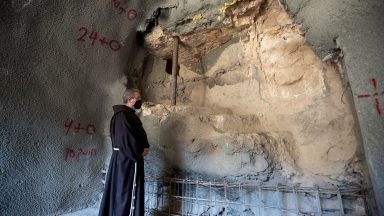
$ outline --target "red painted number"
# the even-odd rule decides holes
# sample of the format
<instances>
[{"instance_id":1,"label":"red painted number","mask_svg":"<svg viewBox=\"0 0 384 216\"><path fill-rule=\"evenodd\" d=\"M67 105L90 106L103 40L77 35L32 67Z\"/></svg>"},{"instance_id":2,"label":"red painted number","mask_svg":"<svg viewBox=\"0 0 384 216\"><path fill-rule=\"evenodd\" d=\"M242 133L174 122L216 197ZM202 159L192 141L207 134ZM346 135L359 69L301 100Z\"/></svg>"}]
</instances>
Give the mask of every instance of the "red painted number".
<instances>
[{"instance_id":1,"label":"red painted number","mask_svg":"<svg viewBox=\"0 0 384 216\"><path fill-rule=\"evenodd\" d=\"M94 31L93 30L89 36L90 39L93 39L92 44L93 46L96 40L97 40L98 34L98 33Z\"/></svg>"},{"instance_id":2,"label":"red painted number","mask_svg":"<svg viewBox=\"0 0 384 216\"><path fill-rule=\"evenodd\" d=\"M117 0L111 0L112 3L114 7L119 9L120 10L119 14L123 14L123 13L127 12L127 15L128 20L134 20L138 15L138 11L135 9L130 9L127 11L128 7L124 5L125 4ZM143 11L142 9L141 11Z\"/></svg>"},{"instance_id":3,"label":"red painted number","mask_svg":"<svg viewBox=\"0 0 384 216\"><path fill-rule=\"evenodd\" d=\"M85 37L88 31L87 30L85 27L82 27L78 30L80 31L84 30L84 31L83 35L80 36L77 40L77 41L84 42L85 41L84 37Z\"/></svg>"},{"instance_id":4,"label":"red painted number","mask_svg":"<svg viewBox=\"0 0 384 216\"><path fill-rule=\"evenodd\" d=\"M131 10L128 10L127 15L128 13L128 20L132 20L136 18L137 16L137 11L133 9L129 9Z\"/></svg>"},{"instance_id":5,"label":"red painted number","mask_svg":"<svg viewBox=\"0 0 384 216\"><path fill-rule=\"evenodd\" d=\"M64 124L65 128L66 130L67 128L66 135L67 135L72 125L73 121L72 119L67 118Z\"/></svg>"},{"instance_id":6,"label":"red painted number","mask_svg":"<svg viewBox=\"0 0 384 216\"><path fill-rule=\"evenodd\" d=\"M75 127L74 125L74 121L70 118L67 118L64 123L64 124L66 131L66 135L67 135L69 131L72 127L73 124L74 128L73 128L75 133L79 133L80 131L85 129L85 133L89 135L95 134L96 132L96 128L95 124L88 124L86 128L82 127L81 128L81 123L77 123Z\"/></svg>"},{"instance_id":7,"label":"red painted number","mask_svg":"<svg viewBox=\"0 0 384 216\"><path fill-rule=\"evenodd\" d=\"M78 150L77 157L76 158L78 162L80 157L80 156L82 152L82 148L79 148Z\"/></svg>"},{"instance_id":8,"label":"red painted number","mask_svg":"<svg viewBox=\"0 0 384 216\"><path fill-rule=\"evenodd\" d=\"M69 148L67 148L67 151L65 160L69 160L67 159L72 158L76 155L75 154L74 150L73 150Z\"/></svg>"},{"instance_id":9,"label":"red painted number","mask_svg":"<svg viewBox=\"0 0 384 216\"><path fill-rule=\"evenodd\" d=\"M90 134L95 134L96 130L95 125L91 124L90 123L87 127L87 132L86 130L87 134L92 135Z\"/></svg>"},{"instance_id":10,"label":"red painted number","mask_svg":"<svg viewBox=\"0 0 384 216\"><path fill-rule=\"evenodd\" d=\"M121 49L121 45L118 41L114 40L111 40L109 43L110 48L114 51L117 51ZM114 44L116 45L113 45Z\"/></svg>"},{"instance_id":11,"label":"red painted number","mask_svg":"<svg viewBox=\"0 0 384 216\"><path fill-rule=\"evenodd\" d=\"M91 42L92 46L94 46L97 40L103 45L108 44L111 50L112 49L113 51L117 51L121 49L122 45L116 40L112 40L108 42L108 41L105 36L101 39L98 39L99 37L98 32L94 31L92 31L89 36L89 38L93 41ZM83 27L82 27L78 30L80 31L84 31L84 32L78 39L77 37L77 41L82 42L86 41L85 40L85 36L89 33L88 32L87 28Z\"/></svg>"}]
</instances>

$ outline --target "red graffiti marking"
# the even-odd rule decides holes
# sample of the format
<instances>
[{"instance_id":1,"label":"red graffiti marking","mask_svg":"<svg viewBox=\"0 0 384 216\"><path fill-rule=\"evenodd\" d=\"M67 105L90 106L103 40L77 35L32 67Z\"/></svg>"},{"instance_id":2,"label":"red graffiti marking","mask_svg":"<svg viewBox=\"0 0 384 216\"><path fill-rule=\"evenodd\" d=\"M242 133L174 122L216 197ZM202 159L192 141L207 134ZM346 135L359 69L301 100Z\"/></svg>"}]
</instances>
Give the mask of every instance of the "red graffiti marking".
<instances>
[{"instance_id":1,"label":"red graffiti marking","mask_svg":"<svg viewBox=\"0 0 384 216\"><path fill-rule=\"evenodd\" d=\"M377 83L376 79L371 79L372 85L373 85L375 90L377 90Z\"/></svg>"},{"instance_id":2,"label":"red graffiti marking","mask_svg":"<svg viewBox=\"0 0 384 216\"><path fill-rule=\"evenodd\" d=\"M371 97L369 96L371 95L359 95L356 97L361 98Z\"/></svg>"},{"instance_id":3,"label":"red graffiti marking","mask_svg":"<svg viewBox=\"0 0 384 216\"><path fill-rule=\"evenodd\" d=\"M108 44L108 42L104 36L101 40L100 38L99 41L101 44L102 45Z\"/></svg>"},{"instance_id":4,"label":"red graffiti marking","mask_svg":"<svg viewBox=\"0 0 384 216\"><path fill-rule=\"evenodd\" d=\"M382 110L380 102L378 96L381 95L383 96L384 95L384 91L379 94L377 87L377 83L376 79L371 79L371 83L373 87L375 92L372 94L365 94L357 95L357 98L362 99L360 98L365 98L374 97L374 105L377 112L380 116L382 114Z\"/></svg>"},{"instance_id":5,"label":"red graffiti marking","mask_svg":"<svg viewBox=\"0 0 384 216\"><path fill-rule=\"evenodd\" d=\"M93 30L89 36L89 38L93 40L92 43L92 47L97 39L98 33L94 31Z\"/></svg>"},{"instance_id":6,"label":"red graffiti marking","mask_svg":"<svg viewBox=\"0 0 384 216\"><path fill-rule=\"evenodd\" d=\"M77 151L73 149L67 147L66 152L65 160L70 160L68 159L75 158L78 162L81 156L87 156L91 157L96 155L96 149L94 148L86 149L78 148Z\"/></svg>"},{"instance_id":7,"label":"red graffiti marking","mask_svg":"<svg viewBox=\"0 0 384 216\"><path fill-rule=\"evenodd\" d=\"M129 19L127 20L132 20L136 18L138 14L138 13L135 9L132 9L128 10L127 14L128 14L127 18Z\"/></svg>"},{"instance_id":8,"label":"red graffiti marking","mask_svg":"<svg viewBox=\"0 0 384 216\"><path fill-rule=\"evenodd\" d=\"M382 112L382 111L379 100L377 99L379 98L375 98L375 107L376 109L379 114L380 116Z\"/></svg>"},{"instance_id":9,"label":"red graffiti marking","mask_svg":"<svg viewBox=\"0 0 384 216\"><path fill-rule=\"evenodd\" d=\"M94 46L97 40L99 41L102 46L108 44L110 49L114 51L117 51L121 49L122 48L122 44L119 41L115 40L108 41L106 37L102 37L104 38L98 40L99 35L98 32L94 31L93 31L90 33L88 38L92 40L91 45ZM81 27L78 31L83 32L81 36L77 38L77 41L81 42L85 42L86 41L85 39L88 33L88 29L85 27Z\"/></svg>"},{"instance_id":10,"label":"red graffiti marking","mask_svg":"<svg viewBox=\"0 0 384 216\"><path fill-rule=\"evenodd\" d=\"M144 12L144 10L141 10L130 8L127 6L123 5L123 3L117 0L111 0L113 6L119 10L119 14L127 13L127 19L130 20L134 20L138 15L140 13Z\"/></svg>"},{"instance_id":11,"label":"red graffiti marking","mask_svg":"<svg viewBox=\"0 0 384 216\"><path fill-rule=\"evenodd\" d=\"M85 130L85 133L89 135L92 135L96 133L96 126L93 124L88 124L86 128L82 127L81 128L81 123L78 123L74 128L73 126L74 132L75 133L79 133L82 131L80 130ZM74 122L71 118L67 118L64 123L64 124L66 131L66 136L70 130L71 129Z\"/></svg>"},{"instance_id":12,"label":"red graffiti marking","mask_svg":"<svg viewBox=\"0 0 384 216\"><path fill-rule=\"evenodd\" d=\"M95 125L93 124L88 124L87 129L87 134L91 135L94 134L95 134L96 130Z\"/></svg>"},{"instance_id":13,"label":"red graffiti marking","mask_svg":"<svg viewBox=\"0 0 384 216\"><path fill-rule=\"evenodd\" d=\"M73 120L70 120L72 119L67 118L64 124L65 128L66 130L67 128L66 135L67 135L70 129L73 122Z\"/></svg>"},{"instance_id":14,"label":"red graffiti marking","mask_svg":"<svg viewBox=\"0 0 384 216\"><path fill-rule=\"evenodd\" d=\"M111 40L109 43L110 48L114 51L118 51L121 47L120 43L119 42L115 40ZM115 45L116 46L112 46L113 42Z\"/></svg>"},{"instance_id":15,"label":"red graffiti marking","mask_svg":"<svg viewBox=\"0 0 384 216\"><path fill-rule=\"evenodd\" d=\"M217 146L219 145L215 144L211 144L209 148L209 153L212 154L217 150Z\"/></svg>"},{"instance_id":16,"label":"red graffiti marking","mask_svg":"<svg viewBox=\"0 0 384 216\"><path fill-rule=\"evenodd\" d=\"M85 128L81 128L80 124L81 125L82 124L78 123L76 127L73 129L75 129L75 133L79 133L80 131L81 130Z\"/></svg>"},{"instance_id":17,"label":"red graffiti marking","mask_svg":"<svg viewBox=\"0 0 384 216\"><path fill-rule=\"evenodd\" d=\"M84 37L85 37L87 33L87 29L85 27L81 27L78 31L80 31L84 30L84 31L83 35L78 38L77 41L84 42L85 41Z\"/></svg>"},{"instance_id":18,"label":"red graffiti marking","mask_svg":"<svg viewBox=\"0 0 384 216\"><path fill-rule=\"evenodd\" d=\"M126 12L126 9L129 7L122 8L124 7L119 7L120 11L121 12L118 14L122 14L122 12ZM114 6L116 7L115 4Z\"/></svg>"}]
</instances>

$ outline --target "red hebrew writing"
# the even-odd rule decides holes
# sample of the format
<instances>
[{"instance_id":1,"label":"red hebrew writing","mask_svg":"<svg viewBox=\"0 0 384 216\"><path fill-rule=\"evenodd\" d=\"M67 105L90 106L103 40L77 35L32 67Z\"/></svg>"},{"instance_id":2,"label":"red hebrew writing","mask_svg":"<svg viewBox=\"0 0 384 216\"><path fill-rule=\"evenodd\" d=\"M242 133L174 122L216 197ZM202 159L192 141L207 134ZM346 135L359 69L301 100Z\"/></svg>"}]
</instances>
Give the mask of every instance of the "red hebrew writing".
<instances>
[{"instance_id":1,"label":"red hebrew writing","mask_svg":"<svg viewBox=\"0 0 384 216\"><path fill-rule=\"evenodd\" d=\"M137 17L138 13L144 12L144 10L140 10L131 8L129 8L121 2L117 0L111 0L113 7L114 7L118 10L115 10L120 14L122 14L126 16L128 20L133 20Z\"/></svg>"},{"instance_id":2,"label":"red hebrew writing","mask_svg":"<svg viewBox=\"0 0 384 216\"><path fill-rule=\"evenodd\" d=\"M357 95L358 100L359 99L368 98L372 98L373 100L374 106L378 114L381 115L382 113L382 109L381 104L379 99L380 96L384 96L384 85L383 87L383 91L380 93L378 89L378 85L376 79L371 79L371 84L374 90L375 91L371 94L365 94Z\"/></svg>"},{"instance_id":3,"label":"red hebrew writing","mask_svg":"<svg viewBox=\"0 0 384 216\"><path fill-rule=\"evenodd\" d=\"M121 49L122 48L122 44L119 41L115 40L109 40L105 37L101 37L98 32L94 31L90 32L89 36L87 36L88 34L89 33L87 28L85 27L81 27L78 31L82 33L81 34L77 39L78 42L86 42L86 39L90 40L92 46L99 43L102 46L107 45L105 46L109 46L110 49L114 51L117 51Z\"/></svg>"},{"instance_id":4,"label":"red hebrew writing","mask_svg":"<svg viewBox=\"0 0 384 216\"><path fill-rule=\"evenodd\" d=\"M65 160L74 159L78 161L79 161L80 157L91 157L96 155L96 149L94 148L85 149L79 148L76 150L71 148L67 148L66 151L66 153Z\"/></svg>"},{"instance_id":5,"label":"red hebrew writing","mask_svg":"<svg viewBox=\"0 0 384 216\"><path fill-rule=\"evenodd\" d=\"M67 118L64 123L65 130L67 135L71 129L72 129L74 133L84 133L90 135L92 135L96 133L96 129L95 124L91 124L91 123L85 126L82 126L82 124L78 122L77 123L73 123L75 122L70 118Z\"/></svg>"}]
</instances>

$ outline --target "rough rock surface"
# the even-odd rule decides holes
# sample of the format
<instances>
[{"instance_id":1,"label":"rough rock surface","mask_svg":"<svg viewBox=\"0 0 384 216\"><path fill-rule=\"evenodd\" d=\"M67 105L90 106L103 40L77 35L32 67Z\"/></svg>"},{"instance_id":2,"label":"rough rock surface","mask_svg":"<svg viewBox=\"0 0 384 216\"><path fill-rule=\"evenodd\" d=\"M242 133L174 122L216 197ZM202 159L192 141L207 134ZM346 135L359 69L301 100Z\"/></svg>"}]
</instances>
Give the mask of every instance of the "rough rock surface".
<instances>
[{"instance_id":1,"label":"rough rock surface","mask_svg":"<svg viewBox=\"0 0 384 216\"><path fill-rule=\"evenodd\" d=\"M159 58L145 58L136 42L137 30L145 31L145 20L158 10L164 12L159 18L161 30L168 38L174 33L182 38L182 42L195 41L192 32L215 41L217 36L221 40L208 46L200 45L191 53L196 54L197 63L184 62L181 66L177 103L210 108L209 115L201 110L195 111L210 119L203 122L187 115L192 123L214 129L216 133L233 141L242 140L251 151L266 150L255 167L246 165L253 172L259 173L258 179L291 180L295 182L331 182L339 184L361 181L361 157L355 136L354 125L347 99L350 89L340 84L339 75L333 65L321 63L302 41L310 43L321 58L337 62L344 54L345 66L354 96L372 91L371 79L376 79L381 88L384 68L383 1L281 0L282 5L294 15L305 35L287 18L272 21L275 17L267 15L271 10L277 17L287 15L274 4L258 1L202 0L111 1L76 1L7 0L0 2L0 37L1 41L0 66L0 159L0 215L56 215L92 206L101 198L103 167L107 165L111 150L108 129L112 105L120 102L124 84L121 80L126 76L129 86L140 87L142 71L149 72L144 75L145 97L157 103L169 103L169 76L164 72L165 62ZM373 157L368 158L380 203L383 209L383 141L384 122L374 106L374 99L354 100L364 143L368 145L366 152ZM147 169L150 174L172 174L171 163L163 163L168 157L152 137L152 149ZM113 52L108 45L97 42L92 46L91 31L97 31L100 37L120 41L124 47L118 52ZM96 148L97 156L66 159L67 149ZM278 168L282 156L277 157L265 146L251 143L268 143L293 161L288 168ZM141 10L136 20L128 20L126 15L120 13L117 3ZM97 134L90 136L84 133L75 133L75 123L96 125ZM253 2L255 7L242 15L244 24L233 25L245 4ZM283 33L287 31L294 41L292 50L285 48ZM218 139L211 139L221 145L217 148L225 158L231 158L223 142ZM203 151L209 140L204 140L185 153L189 158L196 148ZM84 42L78 42L81 27L87 27L88 33ZM75 122L67 136L65 124L66 118L72 118ZM158 119L156 114L142 117L146 125L152 125L150 118ZM288 138L289 148L281 148L279 138ZM302 66L301 57L311 61L316 67ZM188 169L201 173L207 171L186 163ZM279 60L271 59L262 50L281 56ZM248 125L243 127L233 123L244 120ZM269 21L273 24L268 32L263 32ZM289 59L289 52L295 54L300 59ZM272 166L279 176L267 172ZM189 22L182 22L186 14L190 17ZM243 171L241 176L231 176L239 180L244 179ZM265 166L264 159L269 166L265 171L261 171ZM219 161L214 156L206 161ZM289 70L292 63L297 70ZM86 211L76 215L92 214ZM171 124L179 117L172 117ZM272 142L264 142L269 137ZM185 146L181 141L177 146Z\"/></svg>"},{"instance_id":2,"label":"rough rock surface","mask_svg":"<svg viewBox=\"0 0 384 216\"><path fill-rule=\"evenodd\" d=\"M212 110L209 116L198 118L200 111L194 112L192 116L188 114L180 114L167 118L168 126L160 124L160 128L170 128L168 137L173 137L171 141L152 138L153 143L166 154L177 155L167 147L170 143L186 154L177 164L183 164L182 169L200 173L209 173L223 176L235 176L246 179L252 176L265 180L269 179L274 171L279 174L281 181L287 180L304 184L347 183L360 183L363 178L361 157L354 129L354 122L349 103L343 94L342 80L336 66L321 61L304 41L304 34L276 1L269 1L263 4L263 10L255 20L255 14L250 15L255 22L244 30L238 29L231 40L219 48L210 52L200 60L205 70L203 75L182 63L179 74L178 97L179 103L202 107L210 107ZM157 103L169 103L170 77L165 72L165 61L155 59L153 69L144 82L145 94L148 100ZM219 171L211 169L209 165L201 168L202 164L214 164L218 158L230 159L233 164L226 164L226 168ZM240 148L244 155L235 154L237 148L235 143L244 143L244 147ZM219 152L212 155L208 154L212 147ZM238 4L235 11L242 11L242 5ZM254 154L259 156L251 160L249 154ZM262 157L254 152L266 152ZM271 151L282 146L284 150ZM270 140L268 144L259 140ZM262 148L257 144L264 143Z\"/></svg>"},{"instance_id":3,"label":"rough rock surface","mask_svg":"<svg viewBox=\"0 0 384 216\"><path fill-rule=\"evenodd\" d=\"M275 176L281 173L286 176L294 175L294 160L297 156L295 150L290 142L291 134L286 132L274 133L263 131L257 125L258 117L253 115L237 115L219 112L208 108L202 108L186 106L181 106L174 108L161 105L153 107L144 108L142 118L145 123L145 127L151 132L149 136L150 141L153 145L152 147L164 155L166 164L170 165L176 169L207 178L222 178L234 180L250 180L267 181L273 173ZM148 174L154 174L151 170L155 170L153 167L148 170ZM152 158L153 162L149 163L154 163L157 158ZM252 127L245 127L250 124Z\"/></svg>"},{"instance_id":4,"label":"rough rock surface","mask_svg":"<svg viewBox=\"0 0 384 216\"><path fill-rule=\"evenodd\" d=\"M219 47L230 40L242 30L251 26L260 14L261 9L266 2L265 0L242 1L234 0L231 2L219 1L219 2L203 4L194 11L185 11L186 13L176 17L175 24L170 26L167 21L162 27L161 24L153 28L150 33L145 36L145 45L150 52L155 55L167 59L172 59L173 37L178 36L181 44L179 52L179 62L197 63L202 57L207 55L210 51Z\"/></svg>"}]
</instances>

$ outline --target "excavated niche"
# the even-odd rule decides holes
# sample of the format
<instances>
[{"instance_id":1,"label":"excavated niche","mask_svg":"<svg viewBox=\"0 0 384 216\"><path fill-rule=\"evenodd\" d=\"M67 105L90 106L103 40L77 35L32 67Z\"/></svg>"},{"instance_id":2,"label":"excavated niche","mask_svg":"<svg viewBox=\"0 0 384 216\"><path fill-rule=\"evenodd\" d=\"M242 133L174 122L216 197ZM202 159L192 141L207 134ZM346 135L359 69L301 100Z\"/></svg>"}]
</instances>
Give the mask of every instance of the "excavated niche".
<instances>
[{"instance_id":1,"label":"excavated niche","mask_svg":"<svg viewBox=\"0 0 384 216\"><path fill-rule=\"evenodd\" d=\"M172 59L173 37L175 36L179 37L181 46L179 46L179 62L192 67L199 63L200 59L208 54L208 53L226 43L241 34L242 30L246 29L253 25L264 9L264 5L268 2L265 0L253 0L243 1L233 0L232 2L221 5L210 6L194 12L177 21L175 25L171 26L162 26L161 23L153 27L144 37L144 45L149 52L153 55L163 59ZM197 72L203 72L201 68Z\"/></svg>"},{"instance_id":2,"label":"excavated niche","mask_svg":"<svg viewBox=\"0 0 384 216\"><path fill-rule=\"evenodd\" d=\"M170 84L170 76L165 73L165 59L169 59L172 52L172 34L179 36L182 43L180 51L181 64L178 78L177 101L182 105L213 108L209 114L201 114L201 109L191 114L176 112L180 107L174 107L175 116L169 117L152 114L144 116L144 121L156 136L151 136L150 140L159 151L178 162L179 168L191 172L234 177L238 180L251 179L285 181L307 184L325 184L330 182L338 184L360 183L363 178L362 165L355 132L353 116L348 101L339 100L343 97L343 88L339 73L333 64L322 62L305 42L303 33L276 0L269 1L235 1L219 6L201 9L172 25L158 25L145 37L147 49L155 56L152 70L147 73L143 81L143 92L147 100L159 104L169 104ZM241 149L241 157L227 145L232 147L241 142L249 143ZM218 162L221 156L239 165L238 167ZM191 67L189 59L202 64L201 68ZM191 136L195 128L207 128L199 132L200 136ZM204 13L210 10L217 11L215 19ZM174 135L179 133L191 135L188 139ZM211 148L220 150L217 155L208 153ZM193 47L194 52L189 52L185 47ZM222 167L230 167L227 173ZM203 30L204 22L208 27ZM261 158L259 152L265 153ZM155 133L158 127L162 130ZM193 116L200 114L200 118ZM221 22L217 21L219 15ZM203 168L205 164L211 165ZM225 12L223 16L220 10Z\"/></svg>"}]
</instances>

